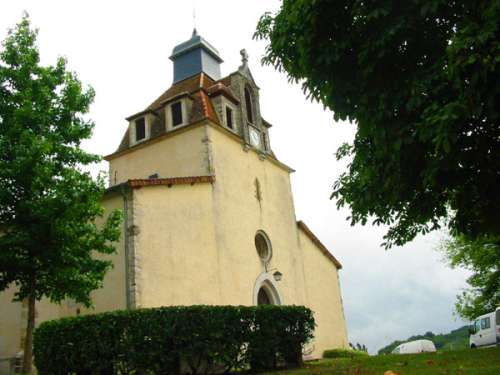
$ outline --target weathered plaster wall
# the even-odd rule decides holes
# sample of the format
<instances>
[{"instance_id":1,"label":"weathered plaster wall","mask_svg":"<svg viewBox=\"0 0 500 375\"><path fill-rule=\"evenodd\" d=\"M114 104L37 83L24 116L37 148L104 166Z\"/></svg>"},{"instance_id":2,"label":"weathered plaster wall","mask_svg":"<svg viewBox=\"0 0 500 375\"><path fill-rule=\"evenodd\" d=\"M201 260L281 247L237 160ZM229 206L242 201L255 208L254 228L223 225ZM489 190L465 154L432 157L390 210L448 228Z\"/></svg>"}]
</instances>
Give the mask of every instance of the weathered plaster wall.
<instances>
[{"instance_id":1,"label":"weathered plaster wall","mask_svg":"<svg viewBox=\"0 0 500 375\"><path fill-rule=\"evenodd\" d=\"M348 348L348 342L338 275L338 271L334 264L323 254L303 231L299 229L299 239L304 261L305 281L308 305L315 313L315 320L317 325L315 339L313 343L314 350L313 356L317 357L321 356L324 350L335 348Z\"/></svg>"},{"instance_id":2,"label":"weathered plaster wall","mask_svg":"<svg viewBox=\"0 0 500 375\"><path fill-rule=\"evenodd\" d=\"M221 304L253 304L253 294L255 281L265 269L256 251L254 239L257 231L261 230L266 233L272 244L273 257L267 269L277 268L283 275L283 279L278 285L281 299L284 304L305 304L305 295L301 256L296 233L296 224L288 169L280 167L268 160L260 158L258 153L251 149L245 151L242 144L222 128L210 127L209 132L213 153L214 167L217 180L214 186L214 211L216 231L217 247L219 254L221 271L221 280L223 287Z\"/></svg>"},{"instance_id":3,"label":"weathered plaster wall","mask_svg":"<svg viewBox=\"0 0 500 375\"><path fill-rule=\"evenodd\" d=\"M253 304L254 284L257 278L265 272L264 266L257 255L254 238L257 231L262 230L267 234L272 244L273 256L267 269L278 269L283 275L282 281L275 283L283 304L307 305L315 312L318 325L313 355L318 358L326 348L347 347L347 338L338 278L338 271L332 262L326 258L311 240L298 230L295 214L288 170L261 155L252 148L245 151L242 144L220 127L209 127L209 136L217 180L214 186L214 211L217 246L221 271L221 304ZM260 181L257 193L256 180ZM274 270L267 273L270 279Z\"/></svg>"},{"instance_id":4,"label":"weathered plaster wall","mask_svg":"<svg viewBox=\"0 0 500 375\"><path fill-rule=\"evenodd\" d=\"M133 150L110 160L109 176L111 186L127 181L129 179L140 179L147 178L157 172L160 178L173 177L196 176L210 174L209 165L207 159L205 144L203 143L204 135L203 126L195 126L184 128L180 128L166 136L155 140L148 144L140 145L136 146Z\"/></svg>"},{"instance_id":5,"label":"weathered plaster wall","mask_svg":"<svg viewBox=\"0 0 500 375\"><path fill-rule=\"evenodd\" d=\"M138 307L151 307L173 305L214 304L220 303L219 281L221 270L218 265L219 253L215 244L212 193L213 186L209 183L201 183L192 185L152 186L134 190L134 213L137 230L137 248L140 272L135 276L139 291Z\"/></svg>"}]
</instances>

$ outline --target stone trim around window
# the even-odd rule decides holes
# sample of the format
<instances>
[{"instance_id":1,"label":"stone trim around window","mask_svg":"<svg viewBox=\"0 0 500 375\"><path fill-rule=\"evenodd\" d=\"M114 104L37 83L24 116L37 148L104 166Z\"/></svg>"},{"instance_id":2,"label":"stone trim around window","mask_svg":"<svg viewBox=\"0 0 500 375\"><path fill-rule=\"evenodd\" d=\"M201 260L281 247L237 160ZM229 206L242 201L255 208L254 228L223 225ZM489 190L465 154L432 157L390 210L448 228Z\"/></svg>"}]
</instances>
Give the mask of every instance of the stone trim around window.
<instances>
[{"instance_id":1,"label":"stone trim around window","mask_svg":"<svg viewBox=\"0 0 500 375\"><path fill-rule=\"evenodd\" d=\"M238 113L238 108L228 100L224 99L223 97L221 102L222 106L222 122L225 128L236 134L239 134L239 130ZM228 126L227 112L227 108L231 109L232 115L232 128Z\"/></svg>"},{"instance_id":2,"label":"stone trim around window","mask_svg":"<svg viewBox=\"0 0 500 375\"><path fill-rule=\"evenodd\" d=\"M255 102L254 97L253 90L247 85L245 85L243 91L245 107L245 113L246 121L251 124L256 124Z\"/></svg>"},{"instance_id":3,"label":"stone trim around window","mask_svg":"<svg viewBox=\"0 0 500 375\"><path fill-rule=\"evenodd\" d=\"M272 273L268 272L262 272L258 277L255 282L254 286L252 303L256 306L258 305L258 294L261 288L265 289L267 295L270 299L271 304L276 305L283 305L284 303L283 299L279 291L277 283L274 279Z\"/></svg>"},{"instance_id":4,"label":"stone trim around window","mask_svg":"<svg viewBox=\"0 0 500 375\"><path fill-rule=\"evenodd\" d=\"M262 230L258 230L256 233L254 238L256 250L259 257L263 264L267 265L270 261L273 255L271 242L267 234Z\"/></svg>"},{"instance_id":5,"label":"stone trim around window","mask_svg":"<svg viewBox=\"0 0 500 375\"><path fill-rule=\"evenodd\" d=\"M165 116L166 126L167 132L175 130L183 127L189 124L189 114L191 110L192 104L192 100L186 97L168 103L165 107ZM182 122L174 126L173 123L172 110L172 106L178 104L176 103L181 103Z\"/></svg>"},{"instance_id":6,"label":"stone trim around window","mask_svg":"<svg viewBox=\"0 0 500 375\"><path fill-rule=\"evenodd\" d=\"M130 146L135 146L133 145L139 144L146 141L150 139L151 129L152 124L154 119L152 114L145 114L145 115L137 117L129 121L129 138ZM144 119L145 125L145 134L144 138L137 140L136 127L136 121L141 120L139 119Z\"/></svg>"}]
</instances>

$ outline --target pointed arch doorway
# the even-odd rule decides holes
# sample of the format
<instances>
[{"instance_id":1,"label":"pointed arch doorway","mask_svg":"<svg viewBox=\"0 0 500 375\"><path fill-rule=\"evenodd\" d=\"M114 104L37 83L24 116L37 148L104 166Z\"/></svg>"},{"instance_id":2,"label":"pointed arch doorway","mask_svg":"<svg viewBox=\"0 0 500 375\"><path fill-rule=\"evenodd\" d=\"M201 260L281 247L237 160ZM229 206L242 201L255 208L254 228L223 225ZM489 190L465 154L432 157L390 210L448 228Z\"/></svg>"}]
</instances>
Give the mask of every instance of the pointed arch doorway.
<instances>
[{"instance_id":1,"label":"pointed arch doorway","mask_svg":"<svg viewBox=\"0 0 500 375\"><path fill-rule=\"evenodd\" d=\"M267 273L262 273L257 279L255 283L254 290L254 296L253 301L254 305L282 305L282 299L278 289L276 283L271 275Z\"/></svg>"},{"instance_id":2,"label":"pointed arch doorway","mask_svg":"<svg viewBox=\"0 0 500 375\"><path fill-rule=\"evenodd\" d=\"M261 287L258 293L257 300L257 305L270 305L272 304L271 299L268 295L264 288Z\"/></svg>"}]
</instances>

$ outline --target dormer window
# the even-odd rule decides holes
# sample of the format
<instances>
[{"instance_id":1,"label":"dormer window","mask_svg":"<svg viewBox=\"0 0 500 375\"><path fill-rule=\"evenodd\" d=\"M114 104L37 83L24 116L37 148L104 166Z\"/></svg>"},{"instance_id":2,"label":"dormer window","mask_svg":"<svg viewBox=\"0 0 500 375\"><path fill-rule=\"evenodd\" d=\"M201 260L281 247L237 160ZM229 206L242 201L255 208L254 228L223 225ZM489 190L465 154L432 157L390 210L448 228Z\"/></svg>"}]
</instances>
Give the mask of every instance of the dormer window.
<instances>
[{"instance_id":1,"label":"dormer window","mask_svg":"<svg viewBox=\"0 0 500 375\"><path fill-rule=\"evenodd\" d=\"M131 146L147 141L150 137L151 133L151 127L154 121L154 115L151 113L147 113L145 114L141 114L137 117L133 117L129 118L129 142Z\"/></svg>"},{"instance_id":2,"label":"dormer window","mask_svg":"<svg viewBox=\"0 0 500 375\"><path fill-rule=\"evenodd\" d=\"M182 103L180 101L172 104L171 106L172 126L174 127L183 124L183 122Z\"/></svg>"},{"instance_id":3,"label":"dormer window","mask_svg":"<svg viewBox=\"0 0 500 375\"><path fill-rule=\"evenodd\" d=\"M226 126L231 129L234 130L233 119L233 110L228 106L226 106Z\"/></svg>"},{"instance_id":4,"label":"dormer window","mask_svg":"<svg viewBox=\"0 0 500 375\"><path fill-rule=\"evenodd\" d=\"M250 123L254 123L253 116L253 108L252 97L249 89L247 88L244 89L245 101L246 107L247 119Z\"/></svg>"},{"instance_id":5,"label":"dormer window","mask_svg":"<svg viewBox=\"0 0 500 375\"><path fill-rule=\"evenodd\" d=\"M145 119L146 118L143 117L136 119L134 123L135 125L135 141L138 142L146 138L146 124Z\"/></svg>"},{"instance_id":6,"label":"dormer window","mask_svg":"<svg viewBox=\"0 0 500 375\"><path fill-rule=\"evenodd\" d=\"M188 125L189 121L189 114L191 110L192 106L192 100L186 95L171 102L166 105L164 109L166 125L167 131L171 131L182 127Z\"/></svg>"}]
</instances>

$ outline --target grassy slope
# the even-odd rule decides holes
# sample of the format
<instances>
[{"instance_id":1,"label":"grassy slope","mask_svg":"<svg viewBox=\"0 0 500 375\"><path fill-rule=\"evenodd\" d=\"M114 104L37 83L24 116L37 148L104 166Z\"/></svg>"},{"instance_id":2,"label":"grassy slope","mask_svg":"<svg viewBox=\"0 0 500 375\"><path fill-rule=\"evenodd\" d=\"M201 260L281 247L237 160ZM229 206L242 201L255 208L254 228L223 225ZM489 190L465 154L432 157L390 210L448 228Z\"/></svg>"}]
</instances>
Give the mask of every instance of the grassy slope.
<instances>
[{"instance_id":1,"label":"grassy slope","mask_svg":"<svg viewBox=\"0 0 500 375\"><path fill-rule=\"evenodd\" d=\"M500 348L496 348L472 349L434 353L427 353L408 355L382 355L364 358L350 359L330 359L307 363L305 367L300 369L277 372L272 374L303 375L307 374L318 375L383 375L385 371L390 370L402 375L411 375L415 374L422 375L446 374L463 375L500 375Z\"/></svg>"}]
</instances>

